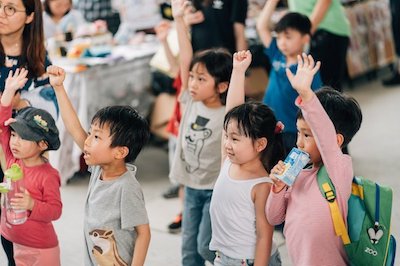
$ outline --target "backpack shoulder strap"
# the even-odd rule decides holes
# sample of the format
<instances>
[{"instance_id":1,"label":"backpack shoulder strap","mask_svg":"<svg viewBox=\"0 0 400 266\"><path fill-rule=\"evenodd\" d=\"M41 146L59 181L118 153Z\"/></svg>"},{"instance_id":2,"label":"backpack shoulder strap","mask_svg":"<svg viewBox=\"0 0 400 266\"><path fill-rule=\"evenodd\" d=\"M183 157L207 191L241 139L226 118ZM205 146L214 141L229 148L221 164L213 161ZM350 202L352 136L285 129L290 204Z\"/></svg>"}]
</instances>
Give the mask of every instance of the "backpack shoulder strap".
<instances>
[{"instance_id":1,"label":"backpack shoulder strap","mask_svg":"<svg viewBox=\"0 0 400 266\"><path fill-rule=\"evenodd\" d=\"M336 199L336 193L335 188L330 179L327 173L326 169L323 164L318 171L317 176L318 185L322 195L327 200L330 210L335 231L336 235L341 237L344 244L345 245L349 244L350 242L349 236L347 230L343 217L340 211L339 206Z\"/></svg>"}]
</instances>

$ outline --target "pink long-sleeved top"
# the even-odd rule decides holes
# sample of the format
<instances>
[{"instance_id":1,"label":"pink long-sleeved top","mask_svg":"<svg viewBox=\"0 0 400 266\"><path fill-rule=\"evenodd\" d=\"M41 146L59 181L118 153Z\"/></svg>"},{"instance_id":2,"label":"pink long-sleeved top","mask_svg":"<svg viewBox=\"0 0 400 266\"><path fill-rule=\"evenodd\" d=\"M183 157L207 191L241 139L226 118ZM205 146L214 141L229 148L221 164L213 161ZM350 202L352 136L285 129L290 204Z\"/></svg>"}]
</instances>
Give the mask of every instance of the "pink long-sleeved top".
<instances>
[{"instance_id":1,"label":"pink long-sleeved top","mask_svg":"<svg viewBox=\"0 0 400 266\"><path fill-rule=\"evenodd\" d=\"M34 206L32 211L28 211L29 214L26 222L20 225L11 225L6 220L6 210L2 205L1 226L1 234L7 239L15 243L35 248L52 248L58 246L58 239L52 223L53 220L57 220L61 215L62 207L60 192L60 177L58 171L47 162L40 165L29 167L24 165L22 160L14 158L9 147L10 129L8 126L4 126L4 122L11 117L11 107L5 107L0 105L0 140L6 159L7 167L16 162L22 168L24 176L24 183L25 187L29 192L34 201Z\"/></svg>"},{"instance_id":2,"label":"pink long-sleeved top","mask_svg":"<svg viewBox=\"0 0 400 266\"><path fill-rule=\"evenodd\" d=\"M266 214L268 221L274 225L279 224L285 221L284 231L288 252L294 265L299 266L336 266L347 265L347 258L341 238L336 236L328 203L319 190L317 179L318 168L302 170L292 187L277 193L271 192L267 201ZM339 207L346 222L347 219L347 202L350 196L353 171L351 157L342 153L338 145L334 126L315 94L309 102L303 103L299 97L295 103L301 108L304 118L310 127L328 173L335 187Z\"/></svg>"}]
</instances>

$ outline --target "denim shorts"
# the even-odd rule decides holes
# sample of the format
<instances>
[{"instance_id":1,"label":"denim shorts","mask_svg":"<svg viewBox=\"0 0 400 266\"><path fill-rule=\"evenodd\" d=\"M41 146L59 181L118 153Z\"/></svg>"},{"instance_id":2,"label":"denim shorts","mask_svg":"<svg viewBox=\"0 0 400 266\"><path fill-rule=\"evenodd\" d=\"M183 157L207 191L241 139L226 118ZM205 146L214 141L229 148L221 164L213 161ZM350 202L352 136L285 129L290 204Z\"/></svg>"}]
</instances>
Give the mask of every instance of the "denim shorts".
<instances>
[{"instance_id":1,"label":"denim shorts","mask_svg":"<svg viewBox=\"0 0 400 266\"><path fill-rule=\"evenodd\" d=\"M214 261L214 266L253 266L254 264L254 259L237 259L231 258L227 256L222 253L217 251L216 253L216 257ZM279 251L277 250L270 258L269 265L267 266L281 266L281 260Z\"/></svg>"}]
</instances>

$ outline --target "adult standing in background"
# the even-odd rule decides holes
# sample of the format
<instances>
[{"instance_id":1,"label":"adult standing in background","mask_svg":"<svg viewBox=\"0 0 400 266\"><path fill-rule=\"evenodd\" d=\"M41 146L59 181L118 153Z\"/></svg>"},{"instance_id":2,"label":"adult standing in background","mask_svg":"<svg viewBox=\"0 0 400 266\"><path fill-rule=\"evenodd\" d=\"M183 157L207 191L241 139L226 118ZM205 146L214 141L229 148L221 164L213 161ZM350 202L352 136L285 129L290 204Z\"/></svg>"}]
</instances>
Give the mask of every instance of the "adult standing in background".
<instances>
[{"instance_id":1,"label":"adult standing in background","mask_svg":"<svg viewBox=\"0 0 400 266\"><path fill-rule=\"evenodd\" d=\"M382 81L383 86L390 86L399 85L400 83L400 1L398 0L390 0L390 8L392 19L392 26L393 36L397 58L397 61L395 66L394 69L392 77L389 78Z\"/></svg>"},{"instance_id":2,"label":"adult standing in background","mask_svg":"<svg viewBox=\"0 0 400 266\"><path fill-rule=\"evenodd\" d=\"M229 50L232 54L236 51L247 49L247 43L245 35L245 22L247 15L248 0L193 0L191 10L185 14L185 21L191 25L191 40L194 51L197 51L212 48L223 47Z\"/></svg>"},{"instance_id":3,"label":"adult standing in background","mask_svg":"<svg viewBox=\"0 0 400 266\"><path fill-rule=\"evenodd\" d=\"M108 30L113 34L117 32L120 22L120 17L118 12L114 11L112 7L112 0L80 0L74 1L78 10L80 10L87 22L93 22L97 20L102 20L106 21Z\"/></svg>"},{"instance_id":4,"label":"adult standing in background","mask_svg":"<svg viewBox=\"0 0 400 266\"><path fill-rule=\"evenodd\" d=\"M342 92L343 81L346 69L346 57L350 34L350 25L346 16L342 5L339 0L288 0L289 8L292 11L301 13L306 15L310 18L312 25L312 37L310 47L310 54L317 60L321 61L320 73L323 84L331 86L337 90Z\"/></svg>"}]
</instances>

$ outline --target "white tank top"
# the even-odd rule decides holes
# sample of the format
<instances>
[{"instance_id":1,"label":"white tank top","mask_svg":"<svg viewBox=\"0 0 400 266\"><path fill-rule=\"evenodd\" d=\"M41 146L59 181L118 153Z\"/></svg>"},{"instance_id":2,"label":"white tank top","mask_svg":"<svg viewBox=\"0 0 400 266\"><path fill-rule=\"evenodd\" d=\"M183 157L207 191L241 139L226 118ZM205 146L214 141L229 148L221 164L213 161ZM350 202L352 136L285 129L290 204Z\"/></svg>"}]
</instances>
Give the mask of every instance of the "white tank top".
<instances>
[{"instance_id":1,"label":"white tank top","mask_svg":"<svg viewBox=\"0 0 400 266\"><path fill-rule=\"evenodd\" d=\"M209 247L211 251L220 251L225 255L237 259L254 259L256 243L256 225L255 206L252 200L251 193L254 186L260 183L273 183L269 177L264 177L246 180L234 180L229 175L229 169L232 163L227 159L222 166L221 171L214 188L210 206L210 211L212 230L212 238ZM272 245L271 255L275 253L277 249L274 243Z\"/></svg>"}]
</instances>

